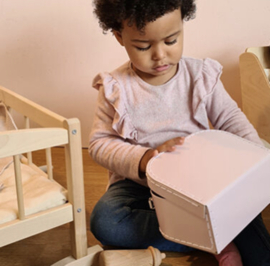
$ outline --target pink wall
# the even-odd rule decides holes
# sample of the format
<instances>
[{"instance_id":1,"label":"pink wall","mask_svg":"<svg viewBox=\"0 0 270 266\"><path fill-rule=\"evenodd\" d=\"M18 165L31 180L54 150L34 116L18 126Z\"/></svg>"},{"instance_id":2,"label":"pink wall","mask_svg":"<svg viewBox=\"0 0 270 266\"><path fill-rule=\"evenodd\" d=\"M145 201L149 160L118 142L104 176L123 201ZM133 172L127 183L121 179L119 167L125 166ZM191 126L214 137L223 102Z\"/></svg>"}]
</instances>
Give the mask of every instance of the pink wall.
<instances>
[{"instance_id":1,"label":"pink wall","mask_svg":"<svg viewBox=\"0 0 270 266\"><path fill-rule=\"evenodd\" d=\"M210 57L219 61L224 66L222 80L227 90L234 99L241 105L240 78L238 64L239 55L244 52L247 47L264 46L270 45L270 1L266 0L259 0L255 1L251 0L231 0L221 1L210 0L206 1L198 1L198 8L196 20L186 23L186 45L185 54L201 58L206 57Z\"/></svg>"},{"instance_id":2,"label":"pink wall","mask_svg":"<svg viewBox=\"0 0 270 266\"><path fill-rule=\"evenodd\" d=\"M83 0L0 0L0 84L21 94L66 117L77 117L81 120L82 126L83 145L87 146L88 136L91 126L97 92L90 87L94 75L100 71L113 69L128 59L123 48L118 45L110 33L103 35L92 13L91 1ZM218 60L224 67L223 81L227 90L234 99L241 105L238 58L246 47L270 45L270 0L226 0L221 1L213 0L198 1L198 9L196 19L185 24L185 44L184 55L201 58L208 57Z\"/></svg>"}]
</instances>

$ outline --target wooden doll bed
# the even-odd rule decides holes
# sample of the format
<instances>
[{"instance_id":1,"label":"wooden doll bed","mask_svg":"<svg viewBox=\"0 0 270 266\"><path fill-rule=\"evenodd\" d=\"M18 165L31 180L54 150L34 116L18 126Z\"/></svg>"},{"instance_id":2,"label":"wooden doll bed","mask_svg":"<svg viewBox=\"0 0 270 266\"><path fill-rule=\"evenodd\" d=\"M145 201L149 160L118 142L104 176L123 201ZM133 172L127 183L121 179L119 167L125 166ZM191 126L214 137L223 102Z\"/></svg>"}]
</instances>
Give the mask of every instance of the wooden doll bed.
<instances>
[{"instance_id":1,"label":"wooden doll bed","mask_svg":"<svg viewBox=\"0 0 270 266\"><path fill-rule=\"evenodd\" d=\"M0 157L2 164L0 167L2 178L0 182L0 216L4 217L5 210L10 205L12 214L0 222L0 247L4 246L64 224L69 223L71 229L72 255L76 260L87 255L87 244L85 210L83 178L80 124L79 119L66 119L5 88L0 87L0 99L2 111L6 112L7 116L0 119L2 123L2 129L0 132ZM63 188L54 181L52 176L53 170L50 148L62 145L65 149L67 188ZM32 163L32 151L45 149L47 161L47 175L41 169ZM23 116L25 120L25 129L16 129L9 114L11 110L16 110L14 112ZM9 188L13 189L13 197L15 194L16 198L11 204L7 199L13 198L7 192ZM43 204L38 199L37 194L47 199L47 203ZM11 126L11 130L2 130L6 126ZM30 124L36 124L34 128L30 128ZM49 188L51 184L55 185L53 189ZM34 198L28 199L29 195ZM42 194L49 192L46 196ZM37 123L40 127L36 127ZM26 189L28 185L30 189ZM53 199L54 195L57 199Z\"/></svg>"},{"instance_id":2,"label":"wooden doll bed","mask_svg":"<svg viewBox=\"0 0 270 266\"><path fill-rule=\"evenodd\" d=\"M254 47L246 49L244 53L240 55L239 63L240 67L241 86L242 98L242 103L243 111L256 129L258 133L263 140L267 142L266 146L270 147L270 78L270 45L265 47Z\"/></svg>"}]
</instances>

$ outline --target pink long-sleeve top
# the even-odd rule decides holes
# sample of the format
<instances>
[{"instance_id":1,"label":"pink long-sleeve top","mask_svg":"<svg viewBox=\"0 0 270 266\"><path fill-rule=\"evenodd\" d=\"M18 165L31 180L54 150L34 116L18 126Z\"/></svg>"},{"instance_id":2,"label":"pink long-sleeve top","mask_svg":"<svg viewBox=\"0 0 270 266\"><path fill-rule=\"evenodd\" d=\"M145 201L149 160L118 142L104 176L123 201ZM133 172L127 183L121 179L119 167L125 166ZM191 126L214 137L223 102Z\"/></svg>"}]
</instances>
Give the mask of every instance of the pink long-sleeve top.
<instances>
[{"instance_id":1,"label":"pink long-sleeve top","mask_svg":"<svg viewBox=\"0 0 270 266\"><path fill-rule=\"evenodd\" d=\"M110 184L123 179L128 178L143 185L147 185L147 179L139 177L139 164L142 157L149 148L154 148L175 137L185 136L198 131L209 129L209 121L215 129L227 131L262 145L256 131L226 91L220 79L222 67L218 62L210 59L203 60L184 57L180 60L177 74L165 84L158 86L151 85L143 81L133 70L129 61L111 73L103 73L96 76L93 82L93 87L99 91L96 111L89 144L89 153L96 162L109 170Z\"/></svg>"}]
</instances>

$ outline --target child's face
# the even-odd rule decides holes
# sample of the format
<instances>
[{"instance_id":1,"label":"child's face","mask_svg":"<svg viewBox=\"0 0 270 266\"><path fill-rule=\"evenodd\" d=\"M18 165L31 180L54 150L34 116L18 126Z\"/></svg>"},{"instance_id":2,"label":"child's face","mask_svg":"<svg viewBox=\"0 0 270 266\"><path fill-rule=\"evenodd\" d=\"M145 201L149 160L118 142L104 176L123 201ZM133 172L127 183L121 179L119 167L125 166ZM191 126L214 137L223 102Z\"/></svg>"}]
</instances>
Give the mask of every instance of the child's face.
<instances>
[{"instance_id":1,"label":"child's face","mask_svg":"<svg viewBox=\"0 0 270 266\"><path fill-rule=\"evenodd\" d=\"M166 14L155 21L147 24L142 34L135 26L129 27L125 21L121 32L114 32L115 35L120 44L124 46L132 63L134 71L145 81L153 85L160 85L165 83L173 77L177 71L178 63L182 56L183 48L183 23L180 9Z\"/></svg>"}]
</instances>

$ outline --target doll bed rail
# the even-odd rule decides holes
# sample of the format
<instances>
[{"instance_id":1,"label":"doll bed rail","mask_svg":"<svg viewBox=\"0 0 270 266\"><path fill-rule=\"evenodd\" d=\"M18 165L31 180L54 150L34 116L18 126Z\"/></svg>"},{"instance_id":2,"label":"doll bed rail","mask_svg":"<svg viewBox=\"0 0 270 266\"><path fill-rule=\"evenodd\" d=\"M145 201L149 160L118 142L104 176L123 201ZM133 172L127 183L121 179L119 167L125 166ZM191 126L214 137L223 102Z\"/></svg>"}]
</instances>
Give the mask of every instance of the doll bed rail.
<instances>
[{"instance_id":1,"label":"doll bed rail","mask_svg":"<svg viewBox=\"0 0 270 266\"><path fill-rule=\"evenodd\" d=\"M25 128L23 129L4 131L0 132L0 158L13 158L15 176L18 214L15 220L10 221L0 224L0 247L48 230L66 223L70 223L71 234L72 256L77 259L87 255L87 244L85 214L83 177L81 144L80 123L78 119L66 119L43 107L5 88L0 86L0 101L10 110L14 110L19 114L23 116L25 120ZM50 148L60 145L64 145L65 150L67 189L67 200L61 205L44 210L31 214L27 214L25 207L25 198L23 184L23 168L22 163L39 172L41 176L45 173L32 163L32 151L46 149L47 167L47 177L52 183L56 183L53 179L53 169ZM41 127L36 128L29 128L32 121ZM26 157L21 155L26 153Z\"/></svg>"}]
</instances>

